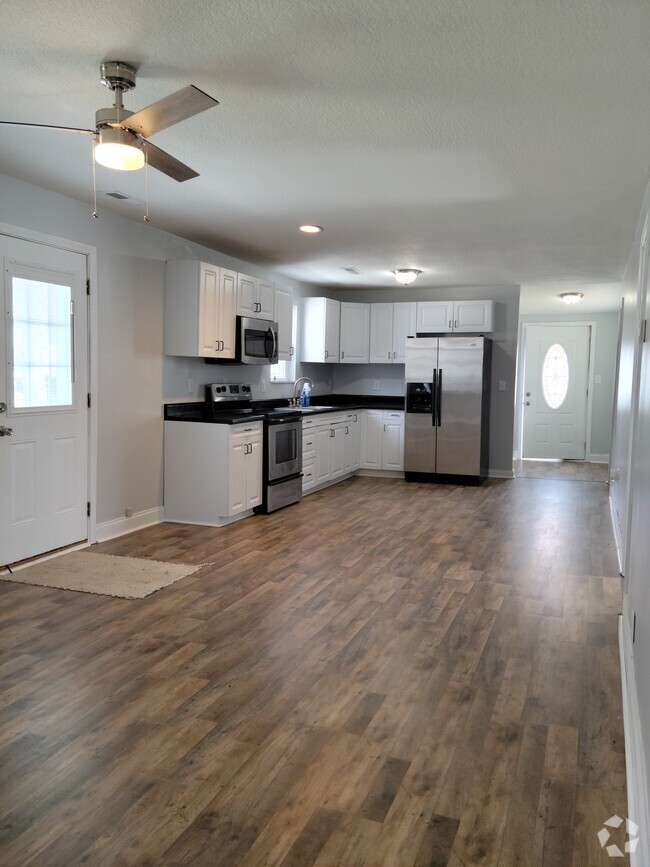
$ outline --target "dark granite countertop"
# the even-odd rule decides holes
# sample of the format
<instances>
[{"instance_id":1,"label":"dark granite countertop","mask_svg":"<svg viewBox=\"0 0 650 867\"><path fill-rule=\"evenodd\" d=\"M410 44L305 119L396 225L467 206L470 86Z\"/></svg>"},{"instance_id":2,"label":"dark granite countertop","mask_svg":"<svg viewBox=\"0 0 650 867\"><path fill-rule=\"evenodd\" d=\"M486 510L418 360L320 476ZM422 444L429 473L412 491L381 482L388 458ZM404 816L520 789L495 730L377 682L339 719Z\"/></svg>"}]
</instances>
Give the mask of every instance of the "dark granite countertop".
<instances>
[{"instance_id":1,"label":"dark granite countertop","mask_svg":"<svg viewBox=\"0 0 650 867\"><path fill-rule=\"evenodd\" d=\"M228 424L239 424L263 420L267 413L278 410L285 411L297 411L289 406L286 398L277 400L253 401L250 410L235 412L221 411L214 413L205 401L170 403L164 405L164 420ZM312 396L310 409L302 415L322 414L332 412L367 408L372 409L404 410L404 398L399 396L330 394Z\"/></svg>"}]
</instances>

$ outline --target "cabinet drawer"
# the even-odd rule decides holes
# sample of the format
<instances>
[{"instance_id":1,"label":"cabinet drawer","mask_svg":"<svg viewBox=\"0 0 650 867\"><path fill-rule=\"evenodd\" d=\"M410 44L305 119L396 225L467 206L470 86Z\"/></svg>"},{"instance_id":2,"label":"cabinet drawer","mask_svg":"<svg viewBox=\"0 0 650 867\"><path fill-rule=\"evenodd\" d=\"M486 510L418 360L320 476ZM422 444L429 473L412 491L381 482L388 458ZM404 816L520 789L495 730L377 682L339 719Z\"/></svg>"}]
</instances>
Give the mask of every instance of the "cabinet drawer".
<instances>
[{"instance_id":1,"label":"cabinet drawer","mask_svg":"<svg viewBox=\"0 0 650 867\"><path fill-rule=\"evenodd\" d=\"M249 441L262 438L263 423L261 422L244 423L233 425L231 429L231 441L235 443L241 441Z\"/></svg>"},{"instance_id":2,"label":"cabinet drawer","mask_svg":"<svg viewBox=\"0 0 650 867\"><path fill-rule=\"evenodd\" d=\"M404 411L394 411L384 410L382 415L383 421L403 422L404 416Z\"/></svg>"},{"instance_id":3,"label":"cabinet drawer","mask_svg":"<svg viewBox=\"0 0 650 867\"><path fill-rule=\"evenodd\" d=\"M315 432L313 432L303 436L302 448L303 454L303 462L315 454L316 438Z\"/></svg>"},{"instance_id":4,"label":"cabinet drawer","mask_svg":"<svg viewBox=\"0 0 650 867\"><path fill-rule=\"evenodd\" d=\"M307 461L303 463L303 469L302 488L303 492L307 491L316 486L317 482L315 463L314 461Z\"/></svg>"}]
</instances>

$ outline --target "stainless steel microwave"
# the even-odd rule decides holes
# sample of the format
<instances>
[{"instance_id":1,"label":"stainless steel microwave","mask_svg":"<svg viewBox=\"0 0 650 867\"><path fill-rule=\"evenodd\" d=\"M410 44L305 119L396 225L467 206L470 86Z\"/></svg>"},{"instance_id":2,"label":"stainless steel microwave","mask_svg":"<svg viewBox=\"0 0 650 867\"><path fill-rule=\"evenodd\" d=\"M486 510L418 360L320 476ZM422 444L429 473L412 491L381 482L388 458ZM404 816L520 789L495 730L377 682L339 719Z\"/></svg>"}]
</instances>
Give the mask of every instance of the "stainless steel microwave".
<instances>
[{"instance_id":1,"label":"stainless steel microwave","mask_svg":"<svg viewBox=\"0 0 650 867\"><path fill-rule=\"evenodd\" d=\"M278 360L278 326L276 322L246 317L237 317L237 359L240 363L249 364L275 364Z\"/></svg>"}]
</instances>

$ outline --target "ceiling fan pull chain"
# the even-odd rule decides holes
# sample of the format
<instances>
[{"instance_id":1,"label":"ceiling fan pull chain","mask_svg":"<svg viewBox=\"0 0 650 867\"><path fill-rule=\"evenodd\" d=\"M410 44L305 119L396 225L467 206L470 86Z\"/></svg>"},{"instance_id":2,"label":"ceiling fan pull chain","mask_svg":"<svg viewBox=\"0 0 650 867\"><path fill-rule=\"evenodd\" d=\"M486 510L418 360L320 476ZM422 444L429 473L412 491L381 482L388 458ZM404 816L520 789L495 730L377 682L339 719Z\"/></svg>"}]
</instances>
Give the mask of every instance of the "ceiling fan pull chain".
<instances>
[{"instance_id":1,"label":"ceiling fan pull chain","mask_svg":"<svg viewBox=\"0 0 650 867\"><path fill-rule=\"evenodd\" d=\"M96 141L96 136L93 136L92 139L91 151L92 155L92 163L93 185L93 208L92 217L98 220L97 207L97 200L96 177L95 145Z\"/></svg>"},{"instance_id":2,"label":"ceiling fan pull chain","mask_svg":"<svg viewBox=\"0 0 650 867\"><path fill-rule=\"evenodd\" d=\"M148 180L148 169L149 163L148 154L148 150L146 142L143 147L145 159L145 209L144 222L149 223L149 211Z\"/></svg>"}]
</instances>

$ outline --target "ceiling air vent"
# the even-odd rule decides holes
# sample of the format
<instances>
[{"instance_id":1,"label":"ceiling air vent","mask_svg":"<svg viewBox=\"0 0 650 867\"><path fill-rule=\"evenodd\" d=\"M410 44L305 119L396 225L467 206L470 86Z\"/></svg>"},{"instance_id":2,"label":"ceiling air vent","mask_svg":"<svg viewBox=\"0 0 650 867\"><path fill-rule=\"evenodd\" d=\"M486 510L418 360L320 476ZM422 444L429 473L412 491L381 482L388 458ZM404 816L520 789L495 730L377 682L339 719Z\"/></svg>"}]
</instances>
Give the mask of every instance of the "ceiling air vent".
<instances>
[{"instance_id":1,"label":"ceiling air vent","mask_svg":"<svg viewBox=\"0 0 650 867\"><path fill-rule=\"evenodd\" d=\"M117 191L116 191L102 193L107 197L109 197L118 201L125 202L132 205L143 206L143 202L132 197L126 194Z\"/></svg>"},{"instance_id":2,"label":"ceiling air vent","mask_svg":"<svg viewBox=\"0 0 650 867\"><path fill-rule=\"evenodd\" d=\"M341 269L348 273L358 275L362 273L359 269L355 267L350 266L348 267L344 267Z\"/></svg>"}]
</instances>

